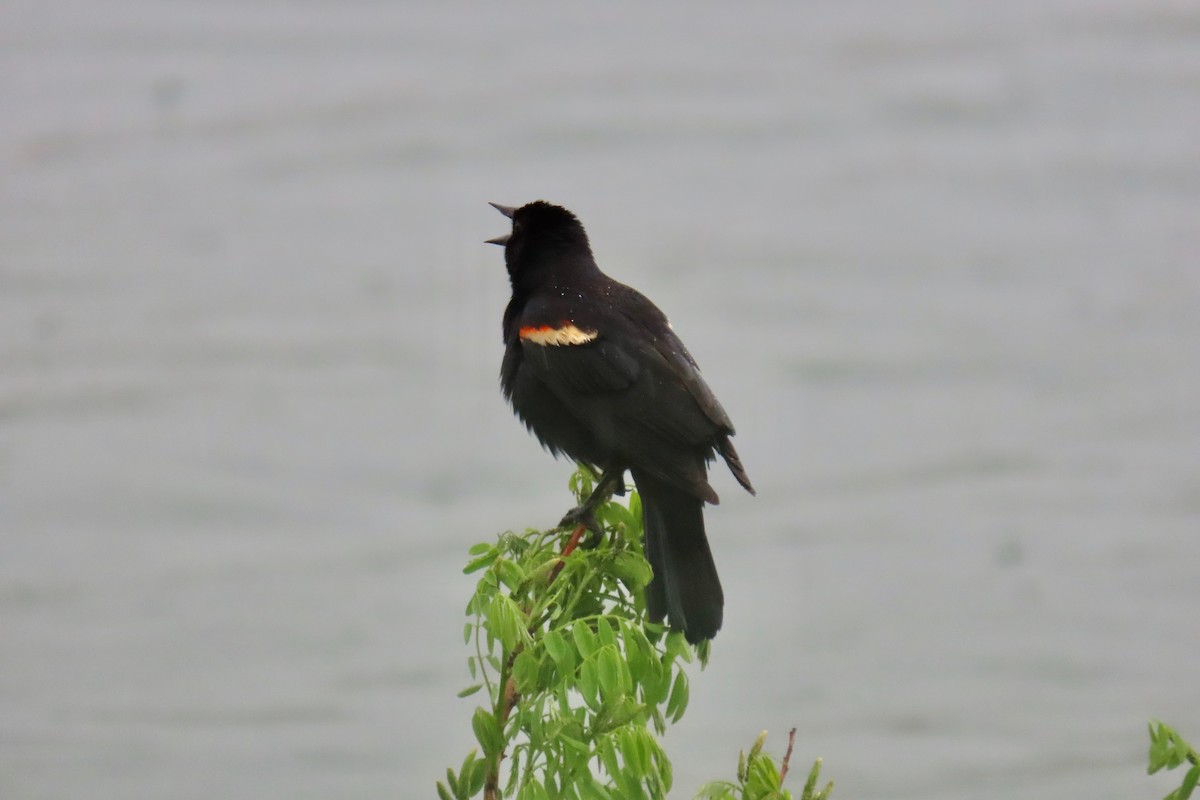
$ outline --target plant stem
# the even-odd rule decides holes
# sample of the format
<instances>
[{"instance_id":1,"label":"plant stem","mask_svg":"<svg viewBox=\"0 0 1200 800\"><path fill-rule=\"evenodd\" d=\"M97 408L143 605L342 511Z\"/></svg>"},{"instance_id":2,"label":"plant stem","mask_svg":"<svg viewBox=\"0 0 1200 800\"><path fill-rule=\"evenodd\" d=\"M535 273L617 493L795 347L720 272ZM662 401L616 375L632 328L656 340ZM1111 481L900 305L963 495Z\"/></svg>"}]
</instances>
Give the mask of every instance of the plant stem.
<instances>
[{"instance_id":1,"label":"plant stem","mask_svg":"<svg viewBox=\"0 0 1200 800\"><path fill-rule=\"evenodd\" d=\"M795 735L797 730L794 726L789 732L788 745L784 756L782 760L779 776L779 781L781 788L787 775L789 767L789 761L793 751Z\"/></svg>"},{"instance_id":2,"label":"plant stem","mask_svg":"<svg viewBox=\"0 0 1200 800\"><path fill-rule=\"evenodd\" d=\"M520 651L520 646L505 660L499 679L499 683L503 690L499 705L494 709L499 729L502 733L513 708L519 700L519 695L516 690L515 682L510 673L513 662ZM484 800L498 800L499 794L500 767L505 755L505 748L501 749L491 757L484 783Z\"/></svg>"},{"instance_id":3,"label":"plant stem","mask_svg":"<svg viewBox=\"0 0 1200 800\"><path fill-rule=\"evenodd\" d=\"M561 554L563 558L571 554L578 545L587 527L581 523L576 526ZM564 561L560 560L554 565L549 577L548 583L552 583L561 571L564 565Z\"/></svg>"}]
</instances>

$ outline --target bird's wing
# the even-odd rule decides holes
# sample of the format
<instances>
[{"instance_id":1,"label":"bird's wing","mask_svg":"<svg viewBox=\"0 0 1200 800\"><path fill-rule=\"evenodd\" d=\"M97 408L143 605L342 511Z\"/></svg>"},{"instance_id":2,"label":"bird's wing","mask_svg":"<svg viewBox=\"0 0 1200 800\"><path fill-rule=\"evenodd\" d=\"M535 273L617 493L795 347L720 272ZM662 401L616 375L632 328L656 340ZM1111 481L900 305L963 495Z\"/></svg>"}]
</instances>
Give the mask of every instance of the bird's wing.
<instances>
[{"instance_id":1,"label":"bird's wing","mask_svg":"<svg viewBox=\"0 0 1200 800\"><path fill-rule=\"evenodd\" d=\"M700 373L699 367L676 334L668 328L665 335L659 337L655 343L655 349L665 362L670 370L681 382L710 421L727 434L731 435L735 432L731 420Z\"/></svg>"},{"instance_id":2,"label":"bird's wing","mask_svg":"<svg viewBox=\"0 0 1200 800\"><path fill-rule=\"evenodd\" d=\"M585 323L521 324L517 333L524 355L523 363L584 422L638 433L647 447L691 448L712 445L717 433L731 430L727 416L699 374L681 342L666 328L666 335L648 336L616 318ZM626 446L637 447L634 436Z\"/></svg>"},{"instance_id":3,"label":"bird's wing","mask_svg":"<svg viewBox=\"0 0 1200 800\"><path fill-rule=\"evenodd\" d=\"M627 389L637 381L642 367L632 355L598 331L580 328L571 323L556 325L523 326L518 329L518 338L524 354L524 364L530 368L545 385L565 400L574 399L580 396L609 396Z\"/></svg>"},{"instance_id":4,"label":"bird's wing","mask_svg":"<svg viewBox=\"0 0 1200 800\"><path fill-rule=\"evenodd\" d=\"M719 502L706 477L706 462L727 442L733 426L698 371L693 360L660 311L641 295L622 286L627 295L610 304L586 303L572 308L561 305L556 297L534 300L513 317L507 331L508 343L520 350L519 371L534 382L521 384L542 386L587 433L599 460L643 468L711 503Z\"/></svg>"}]
</instances>

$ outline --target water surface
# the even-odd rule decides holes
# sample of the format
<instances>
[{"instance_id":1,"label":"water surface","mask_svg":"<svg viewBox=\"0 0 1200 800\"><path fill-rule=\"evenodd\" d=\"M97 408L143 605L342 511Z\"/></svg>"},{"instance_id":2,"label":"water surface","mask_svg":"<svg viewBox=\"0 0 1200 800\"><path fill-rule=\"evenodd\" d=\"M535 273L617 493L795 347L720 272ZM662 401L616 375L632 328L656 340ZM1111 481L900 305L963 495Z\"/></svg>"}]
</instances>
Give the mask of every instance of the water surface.
<instances>
[{"instance_id":1,"label":"water surface","mask_svg":"<svg viewBox=\"0 0 1200 800\"><path fill-rule=\"evenodd\" d=\"M717 474L723 504L707 517L730 605L709 669L694 678L690 713L668 737L680 796L735 769L736 752L767 727L777 749L796 725L798 762L820 755L844 798L1159 797L1170 779L1144 777L1145 719L1158 715L1200 739L1197 535L1200 512L1200 14L1185 3L835 4L737 6L611 3L590 13L538 4L114 2L10 4L0 40L0 640L0 794L18 799L419 797L471 744L460 621L471 583L459 572L469 545L504 529L551 523L565 510L568 466L548 459L503 406L496 384L506 286L499 251L480 243L505 228L486 203L553 199L581 214L603 267L654 296L687 341L740 430L737 443L760 495L755 500Z\"/></svg>"}]
</instances>

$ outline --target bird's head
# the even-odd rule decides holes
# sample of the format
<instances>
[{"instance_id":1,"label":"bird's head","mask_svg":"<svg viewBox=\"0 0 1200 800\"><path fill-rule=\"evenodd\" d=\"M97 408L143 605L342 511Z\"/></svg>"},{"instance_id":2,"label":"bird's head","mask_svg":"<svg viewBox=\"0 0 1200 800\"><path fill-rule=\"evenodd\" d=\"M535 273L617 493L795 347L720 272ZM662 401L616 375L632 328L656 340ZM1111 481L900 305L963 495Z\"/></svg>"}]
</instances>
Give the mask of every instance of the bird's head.
<instances>
[{"instance_id":1,"label":"bird's head","mask_svg":"<svg viewBox=\"0 0 1200 800\"><path fill-rule=\"evenodd\" d=\"M561 266L583 262L594 265L586 232L577 217L565 208L542 201L536 201L517 208L491 203L494 208L513 221L510 233L486 241L505 247L505 260L510 277L514 279L525 273L543 273Z\"/></svg>"}]
</instances>

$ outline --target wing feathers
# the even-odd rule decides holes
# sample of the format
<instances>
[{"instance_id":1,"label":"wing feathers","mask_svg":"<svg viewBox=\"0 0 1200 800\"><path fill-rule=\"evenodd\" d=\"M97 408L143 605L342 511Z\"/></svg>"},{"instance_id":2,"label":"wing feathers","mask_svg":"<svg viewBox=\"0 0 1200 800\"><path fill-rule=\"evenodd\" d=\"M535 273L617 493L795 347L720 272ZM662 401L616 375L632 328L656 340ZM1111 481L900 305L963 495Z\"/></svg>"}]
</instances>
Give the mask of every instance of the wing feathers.
<instances>
[{"instance_id":1,"label":"wing feathers","mask_svg":"<svg viewBox=\"0 0 1200 800\"><path fill-rule=\"evenodd\" d=\"M658 309L628 287L614 284L612 304L583 306L584 318L577 317L581 307L564 307L553 298L531 303L507 318L509 337L520 355L511 366L513 379L518 369L542 388L588 437L591 460L639 466L703 500L715 504L718 498L707 481L705 464L719 452L744 487L751 488L728 437L734 432L729 418L701 376L695 362ZM536 401L526 389L523 402L513 405L529 411L525 421L536 430L539 426L537 409L549 399ZM563 450L582 458L571 446ZM547 413L545 423L550 426L552 414Z\"/></svg>"}]
</instances>

